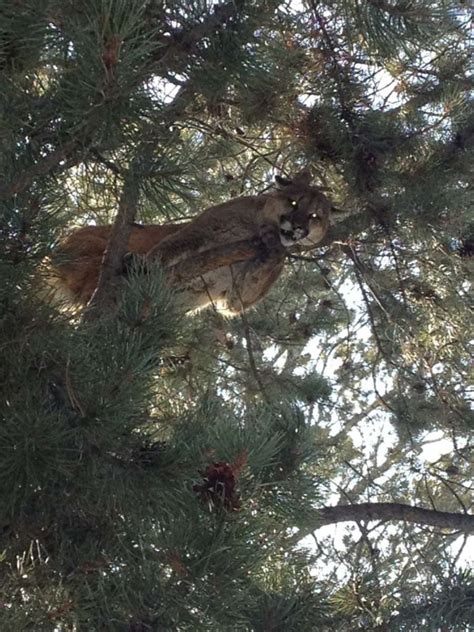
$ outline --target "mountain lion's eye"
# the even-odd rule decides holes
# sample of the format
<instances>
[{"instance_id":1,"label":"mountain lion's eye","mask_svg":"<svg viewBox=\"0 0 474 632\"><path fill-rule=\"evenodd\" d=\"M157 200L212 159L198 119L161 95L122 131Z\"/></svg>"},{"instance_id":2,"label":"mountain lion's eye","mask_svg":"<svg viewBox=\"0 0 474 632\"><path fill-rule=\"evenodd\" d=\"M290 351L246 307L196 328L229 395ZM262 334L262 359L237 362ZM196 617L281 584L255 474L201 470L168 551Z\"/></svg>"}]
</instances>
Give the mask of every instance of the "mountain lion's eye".
<instances>
[{"instance_id":1,"label":"mountain lion's eye","mask_svg":"<svg viewBox=\"0 0 474 632\"><path fill-rule=\"evenodd\" d=\"M310 214L310 219L314 220L319 218L317 213L314 213Z\"/></svg>"},{"instance_id":2,"label":"mountain lion's eye","mask_svg":"<svg viewBox=\"0 0 474 632\"><path fill-rule=\"evenodd\" d=\"M295 208L299 205L298 204L296 200L289 199L289 201L292 207Z\"/></svg>"}]
</instances>

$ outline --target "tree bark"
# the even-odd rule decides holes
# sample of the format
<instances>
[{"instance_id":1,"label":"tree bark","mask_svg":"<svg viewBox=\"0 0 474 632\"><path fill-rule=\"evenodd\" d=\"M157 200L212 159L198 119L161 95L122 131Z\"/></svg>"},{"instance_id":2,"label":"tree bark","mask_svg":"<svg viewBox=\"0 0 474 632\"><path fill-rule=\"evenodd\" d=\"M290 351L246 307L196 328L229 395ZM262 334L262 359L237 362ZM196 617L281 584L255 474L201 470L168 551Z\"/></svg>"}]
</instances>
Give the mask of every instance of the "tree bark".
<instances>
[{"instance_id":1,"label":"tree bark","mask_svg":"<svg viewBox=\"0 0 474 632\"><path fill-rule=\"evenodd\" d=\"M117 214L114 222L103 258L97 287L88 304L84 313L84 322L91 322L108 314L112 315L117 309L120 297L120 292L123 264L123 260L136 214L139 195L139 186L137 174L132 166L126 176Z\"/></svg>"},{"instance_id":2,"label":"tree bark","mask_svg":"<svg viewBox=\"0 0 474 632\"><path fill-rule=\"evenodd\" d=\"M431 526L446 529L451 529L468 533L474 533L474 514L445 512L423 508L400 503L363 503L351 505L340 505L320 508L315 513L315 521L312 527L301 529L294 537L296 543L319 528L326 525L349 521L401 521L413 523L422 526Z\"/></svg>"}]
</instances>

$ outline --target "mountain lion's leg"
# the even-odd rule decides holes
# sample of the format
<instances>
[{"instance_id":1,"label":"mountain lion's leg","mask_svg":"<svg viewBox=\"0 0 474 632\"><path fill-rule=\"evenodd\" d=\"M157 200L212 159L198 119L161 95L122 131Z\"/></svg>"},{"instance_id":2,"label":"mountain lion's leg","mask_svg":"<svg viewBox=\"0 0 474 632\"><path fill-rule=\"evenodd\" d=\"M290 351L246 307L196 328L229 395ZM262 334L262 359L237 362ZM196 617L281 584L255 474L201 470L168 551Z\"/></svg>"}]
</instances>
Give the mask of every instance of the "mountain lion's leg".
<instances>
[{"instance_id":1,"label":"mountain lion's leg","mask_svg":"<svg viewBox=\"0 0 474 632\"><path fill-rule=\"evenodd\" d=\"M281 244L279 228L279 223L267 220L259 226L253 218L244 222L240 221L238 216L225 218L209 214L203 215L201 221L196 220L186 225L180 230L166 237L148 252L146 256L148 260L159 259L165 267L175 265L182 260L189 259L195 254L201 253L223 246L247 240L252 243L258 242L262 247L264 256L268 251L280 248ZM205 222L206 216L209 221Z\"/></svg>"},{"instance_id":2,"label":"mountain lion's leg","mask_svg":"<svg viewBox=\"0 0 474 632\"><path fill-rule=\"evenodd\" d=\"M265 261L256 259L243 263L235 265L231 267L233 280L231 288L227 295L227 302L228 310L234 313L239 313L250 307L264 297L268 292L280 275L283 269L284 264L285 250L269 253Z\"/></svg>"}]
</instances>

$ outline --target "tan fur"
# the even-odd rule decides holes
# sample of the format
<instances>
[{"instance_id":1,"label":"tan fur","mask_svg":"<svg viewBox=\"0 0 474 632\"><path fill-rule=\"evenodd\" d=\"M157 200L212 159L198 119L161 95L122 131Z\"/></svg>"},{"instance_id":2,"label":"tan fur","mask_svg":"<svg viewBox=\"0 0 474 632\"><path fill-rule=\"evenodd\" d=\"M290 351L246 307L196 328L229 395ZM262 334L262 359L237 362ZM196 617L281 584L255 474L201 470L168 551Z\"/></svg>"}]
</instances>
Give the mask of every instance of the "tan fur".
<instances>
[{"instance_id":1,"label":"tan fur","mask_svg":"<svg viewBox=\"0 0 474 632\"><path fill-rule=\"evenodd\" d=\"M268 247L262 246L262 256L248 261L237 261L231 265L213 270L201 276L198 271L196 277L176 289L185 310L194 311L211 304L224 312L237 313L251 306L263 298L281 274L286 251L294 243L309 245L317 244L327 232L331 205L325 196L309 185L307 174L303 173L291 180L283 182L279 190L268 194L236 198L223 204L211 207L190 222L177 224L133 226L128 245L128 252L146 255L148 260L159 259L166 266L174 265L180 261L222 245L260 238ZM73 231L60 245L53 262L55 288L82 303L87 303L97 285L102 258L112 226L88 226ZM310 234L293 239L295 227Z\"/></svg>"},{"instance_id":2,"label":"tan fur","mask_svg":"<svg viewBox=\"0 0 474 632\"><path fill-rule=\"evenodd\" d=\"M97 286L103 256L112 227L108 226L88 226L74 230L68 235L60 245L51 262L53 271L50 276L49 283L56 298L87 304ZM169 224L161 225L133 226L128 244L129 252L145 255L167 236L181 229L185 224Z\"/></svg>"}]
</instances>

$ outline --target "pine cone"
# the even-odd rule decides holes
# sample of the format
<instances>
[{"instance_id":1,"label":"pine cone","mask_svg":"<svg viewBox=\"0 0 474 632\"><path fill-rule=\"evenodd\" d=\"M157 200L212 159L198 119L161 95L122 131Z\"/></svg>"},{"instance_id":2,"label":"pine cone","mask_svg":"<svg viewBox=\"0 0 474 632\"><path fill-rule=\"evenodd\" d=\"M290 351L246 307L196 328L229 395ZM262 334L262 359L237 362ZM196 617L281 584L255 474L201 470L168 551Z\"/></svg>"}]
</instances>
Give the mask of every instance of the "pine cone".
<instances>
[{"instance_id":1,"label":"pine cone","mask_svg":"<svg viewBox=\"0 0 474 632\"><path fill-rule=\"evenodd\" d=\"M210 465L203 471L200 472L204 482L193 486L193 490L199 495L201 499L208 504L209 509L222 507L230 512L240 508L240 500L236 490L236 482L234 470L230 464L226 462L218 462Z\"/></svg>"}]
</instances>

